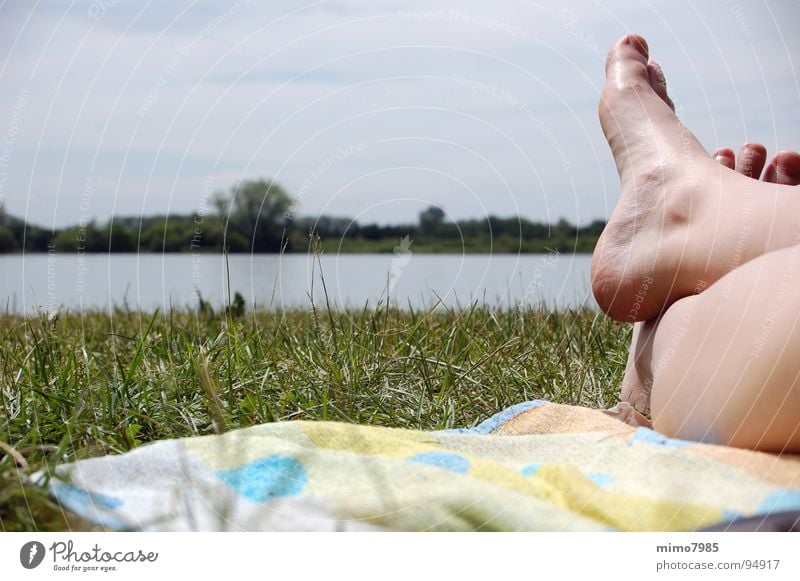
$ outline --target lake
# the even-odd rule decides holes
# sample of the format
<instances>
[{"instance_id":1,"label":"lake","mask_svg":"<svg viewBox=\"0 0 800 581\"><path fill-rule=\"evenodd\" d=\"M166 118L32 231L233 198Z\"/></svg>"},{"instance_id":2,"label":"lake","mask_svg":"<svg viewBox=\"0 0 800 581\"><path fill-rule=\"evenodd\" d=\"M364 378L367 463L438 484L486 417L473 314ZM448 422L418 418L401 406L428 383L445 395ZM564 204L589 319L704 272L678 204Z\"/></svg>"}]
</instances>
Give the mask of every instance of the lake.
<instances>
[{"instance_id":1,"label":"lake","mask_svg":"<svg viewBox=\"0 0 800 581\"><path fill-rule=\"evenodd\" d=\"M312 302L324 308L326 292L331 306L354 308L372 307L387 300L401 308L427 308L439 302L450 307L469 305L474 302L502 309L514 305L541 305L549 308L596 307L589 285L590 255L580 254L472 255L416 254L409 252L390 254L357 254L323 255L317 259L305 254L276 254L230 255L227 270L223 254L16 254L0 256L0 296L6 309L16 313L31 313L38 309L75 311L105 309L115 306L144 310L197 307L199 296L217 307L226 303L228 277L232 293L240 292L248 306L275 309L295 307L310 308Z\"/></svg>"}]
</instances>

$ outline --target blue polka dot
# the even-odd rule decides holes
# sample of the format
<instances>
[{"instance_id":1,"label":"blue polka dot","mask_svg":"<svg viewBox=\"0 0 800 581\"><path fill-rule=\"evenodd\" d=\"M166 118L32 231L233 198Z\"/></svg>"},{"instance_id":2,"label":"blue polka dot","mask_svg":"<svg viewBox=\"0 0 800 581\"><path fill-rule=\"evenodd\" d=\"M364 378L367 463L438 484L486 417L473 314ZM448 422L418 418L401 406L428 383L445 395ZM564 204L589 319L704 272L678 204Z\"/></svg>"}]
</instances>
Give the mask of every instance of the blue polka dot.
<instances>
[{"instance_id":1,"label":"blue polka dot","mask_svg":"<svg viewBox=\"0 0 800 581\"><path fill-rule=\"evenodd\" d=\"M628 444L631 445L637 442L641 442L649 444L662 446L672 448L681 448L694 443L689 441L669 438L651 429L643 427L639 427L633 435L628 439Z\"/></svg>"},{"instance_id":2,"label":"blue polka dot","mask_svg":"<svg viewBox=\"0 0 800 581\"><path fill-rule=\"evenodd\" d=\"M409 461L420 463L445 469L457 473L464 474L468 472L470 467L470 463L468 459L456 454L441 452L424 452L409 458Z\"/></svg>"},{"instance_id":3,"label":"blue polka dot","mask_svg":"<svg viewBox=\"0 0 800 581\"><path fill-rule=\"evenodd\" d=\"M726 522L733 521L742 517L741 513L733 509L725 508L722 515L722 522Z\"/></svg>"},{"instance_id":4,"label":"blue polka dot","mask_svg":"<svg viewBox=\"0 0 800 581\"><path fill-rule=\"evenodd\" d=\"M443 431L447 433L488 434L490 434L512 419L516 416L530 409L547 404L548 402L541 400L532 400L514 405L501 411L480 423L479 425L471 428L457 428Z\"/></svg>"},{"instance_id":5,"label":"blue polka dot","mask_svg":"<svg viewBox=\"0 0 800 581\"><path fill-rule=\"evenodd\" d=\"M520 471L522 475L527 477L534 476L540 468L542 464L538 462L534 462L524 467Z\"/></svg>"},{"instance_id":6,"label":"blue polka dot","mask_svg":"<svg viewBox=\"0 0 800 581\"><path fill-rule=\"evenodd\" d=\"M800 510L800 490L778 489L766 497L757 509L757 513L770 513L794 510Z\"/></svg>"},{"instance_id":7,"label":"blue polka dot","mask_svg":"<svg viewBox=\"0 0 800 581\"><path fill-rule=\"evenodd\" d=\"M255 502L263 502L280 497L297 495L304 489L308 482L308 475L302 464L294 458L280 455L273 455L246 465L240 468L218 472L219 477L243 496Z\"/></svg>"},{"instance_id":8,"label":"blue polka dot","mask_svg":"<svg viewBox=\"0 0 800 581\"><path fill-rule=\"evenodd\" d=\"M99 508L107 510L112 510L121 507L123 503L121 499L100 493L84 490L73 485L59 482L54 482L52 487L57 493L58 497L66 503L77 504L93 505Z\"/></svg>"},{"instance_id":9,"label":"blue polka dot","mask_svg":"<svg viewBox=\"0 0 800 581\"><path fill-rule=\"evenodd\" d=\"M109 529L126 530L131 529L129 524L113 515L113 511L123 506L123 500L117 497L86 490L60 481L50 480L50 491L59 503L88 521L92 521Z\"/></svg>"},{"instance_id":10,"label":"blue polka dot","mask_svg":"<svg viewBox=\"0 0 800 581\"><path fill-rule=\"evenodd\" d=\"M616 481L614 477L608 474L607 473L593 473L587 474L587 477L599 486L606 486L610 485Z\"/></svg>"}]
</instances>

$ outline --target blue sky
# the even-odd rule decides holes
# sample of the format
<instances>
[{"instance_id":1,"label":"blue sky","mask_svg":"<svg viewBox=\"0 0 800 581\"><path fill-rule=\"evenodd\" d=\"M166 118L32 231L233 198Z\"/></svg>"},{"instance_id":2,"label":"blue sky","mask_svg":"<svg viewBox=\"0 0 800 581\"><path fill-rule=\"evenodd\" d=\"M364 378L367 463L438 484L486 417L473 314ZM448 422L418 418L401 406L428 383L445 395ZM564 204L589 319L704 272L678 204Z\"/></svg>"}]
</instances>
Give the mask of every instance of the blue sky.
<instances>
[{"instance_id":1,"label":"blue sky","mask_svg":"<svg viewBox=\"0 0 800 581\"><path fill-rule=\"evenodd\" d=\"M800 1L771 3L745 1L553 2L546 1L446 2L351 0L306 2L116 1L4 1L0 6L0 200L7 211L39 224L61 226L82 218L196 211L211 186L225 191L238 180L271 176L297 198L301 215L330 214L386 223L410 221L427 205L441 205L452 218L517 214L534 220L585 222L610 215L619 186L595 113L607 47L627 31L646 35L654 58L662 64L681 116L708 149L738 145L746 139L762 141L771 149L800 149L800 34Z\"/></svg>"}]
</instances>

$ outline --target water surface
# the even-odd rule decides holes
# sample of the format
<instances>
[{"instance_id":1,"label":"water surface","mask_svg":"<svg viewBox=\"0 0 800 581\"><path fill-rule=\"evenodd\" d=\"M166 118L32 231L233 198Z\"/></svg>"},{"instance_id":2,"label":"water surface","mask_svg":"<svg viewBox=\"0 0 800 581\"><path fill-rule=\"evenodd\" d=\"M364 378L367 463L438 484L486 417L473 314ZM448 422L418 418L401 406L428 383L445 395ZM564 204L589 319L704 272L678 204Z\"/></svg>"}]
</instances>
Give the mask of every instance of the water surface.
<instances>
[{"instance_id":1,"label":"water surface","mask_svg":"<svg viewBox=\"0 0 800 581\"><path fill-rule=\"evenodd\" d=\"M316 258L303 254L278 254L230 255L226 269L225 256L217 254L17 254L0 256L0 298L10 311L19 313L45 309L106 309L113 306L144 310L197 307L199 296L216 306L225 304L229 279L231 293L240 292L248 305L274 309L294 307L309 308L313 302L324 307L327 299L335 307L361 308L388 301L402 308L426 308L439 302L448 306L465 306L476 300L479 304L503 308L522 304L561 308L595 305L589 286L590 256L552 253L519 255L473 255L415 254L408 252L393 254L360 254L326 255Z\"/></svg>"}]
</instances>

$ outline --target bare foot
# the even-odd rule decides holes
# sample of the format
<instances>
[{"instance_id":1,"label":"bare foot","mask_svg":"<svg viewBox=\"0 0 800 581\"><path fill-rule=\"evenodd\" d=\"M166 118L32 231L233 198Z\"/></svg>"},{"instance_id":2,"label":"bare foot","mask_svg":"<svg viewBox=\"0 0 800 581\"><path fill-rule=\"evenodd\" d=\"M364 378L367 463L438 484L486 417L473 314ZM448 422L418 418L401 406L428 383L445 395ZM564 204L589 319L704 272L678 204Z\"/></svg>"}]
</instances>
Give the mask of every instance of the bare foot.
<instances>
[{"instance_id":1,"label":"bare foot","mask_svg":"<svg viewBox=\"0 0 800 581\"><path fill-rule=\"evenodd\" d=\"M620 199L595 249L592 266L592 286L597 302L606 313L618 320L631 322L655 318L669 302L687 294L684 288L676 288L681 256L680 247L667 249L665 243L686 224L688 203L676 203L678 198L686 201L680 190L684 188L680 160L689 154L692 158L707 157L702 148L677 119L666 95L666 86L659 68L648 63L648 48L645 40L634 34L619 40L609 53L606 63L606 81L599 107L600 121L616 163L621 182ZM661 95L653 86L662 86Z\"/></svg>"},{"instance_id":2,"label":"bare foot","mask_svg":"<svg viewBox=\"0 0 800 581\"><path fill-rule=\"evenodd\" d=\"M788 224L768 233L739 226L749 220L768 223L766 213L779 214L795 210L796 193L787 198L781 187L745 178L760 173L767 155L751 145L740 156L741 172L723 170L675 115L660 68L649 60L649 51L645 39L631 34L616 42L606 59L606 81L599 107L600 122L612 152L621 181L620 199L595 249L592 264L592 288L599 307L616 320L631 322L655 319L676 300L699 292L734 268L766 252L796 244L796 225ZM797 160L785 151L770 162L766 176L774 184L788 184L786 176L796 170ZM754 208L750 198L756 194L773 197L762 207ZM736 161L732 151L718 156Z\"/></svg>"}]
</instances>

